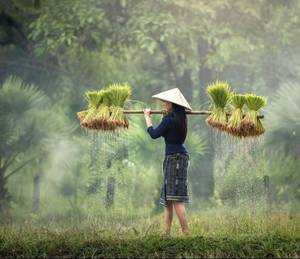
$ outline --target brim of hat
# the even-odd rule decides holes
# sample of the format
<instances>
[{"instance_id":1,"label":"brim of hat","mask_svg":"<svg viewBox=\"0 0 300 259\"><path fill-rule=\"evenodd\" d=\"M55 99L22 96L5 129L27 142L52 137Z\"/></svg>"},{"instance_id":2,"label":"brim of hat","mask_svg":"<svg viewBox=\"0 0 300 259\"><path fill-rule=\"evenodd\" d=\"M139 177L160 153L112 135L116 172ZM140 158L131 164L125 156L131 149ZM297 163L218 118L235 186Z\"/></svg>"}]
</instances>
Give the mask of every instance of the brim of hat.
<instances>
[{"instance_id":1,"label":"brim of hat","mask_svg":"<svg viewBox=\"0 0 300 259\"><path fill-rule=\"evenodd\" d=\"M177 104L178 105L183 107L187 110L191 111L193 109L190 107L186 106L181 103L178 103L173 100L168 100L167 98L165 99L152 96L153 98L161 101L166 101Z\"/></svg>"}]
</instances>

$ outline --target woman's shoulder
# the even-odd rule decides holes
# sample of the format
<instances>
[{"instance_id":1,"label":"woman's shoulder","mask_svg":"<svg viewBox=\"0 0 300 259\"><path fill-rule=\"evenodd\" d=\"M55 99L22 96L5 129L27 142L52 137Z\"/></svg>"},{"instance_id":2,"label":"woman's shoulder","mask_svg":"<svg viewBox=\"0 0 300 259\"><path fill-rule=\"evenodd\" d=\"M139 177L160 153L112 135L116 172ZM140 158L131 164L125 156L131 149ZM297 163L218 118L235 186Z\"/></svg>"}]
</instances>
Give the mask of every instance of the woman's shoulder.
<instances>
[{"instance_id":1,"label":"woman's shoulder","mask_svg":"<svg viewBox=\"0 0 300 259\"><path fill-rule=\"evenodd\" d=\"M173 124L173 118L171 113L168 113L164 115L162 119L162 122L169 127Z\"/></svg>"}]
</instances>

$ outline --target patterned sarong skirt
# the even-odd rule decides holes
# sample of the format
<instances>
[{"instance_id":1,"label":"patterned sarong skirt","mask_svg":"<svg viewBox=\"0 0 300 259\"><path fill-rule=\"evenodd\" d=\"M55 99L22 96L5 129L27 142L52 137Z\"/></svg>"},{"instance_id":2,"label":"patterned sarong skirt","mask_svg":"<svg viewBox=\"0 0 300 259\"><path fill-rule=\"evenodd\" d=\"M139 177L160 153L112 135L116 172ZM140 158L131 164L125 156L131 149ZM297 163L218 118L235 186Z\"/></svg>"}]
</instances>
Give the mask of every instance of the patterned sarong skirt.
<instances>
[{"instance_id":1,"label":"patterned sarong skirt","mask_svg":"<svg viewBox=\"0 0 300 259\"><path fill-rule=\"evenodd\" d=\"M163 182L161 190L160 199L160 204L167 206L167 201L170 200L187 202L189 201L188 188L188 179L187 179L189 163L189 155L187 154L175 153L177 154L166 155L163 164Z\"/></svg>"}]
</instances>

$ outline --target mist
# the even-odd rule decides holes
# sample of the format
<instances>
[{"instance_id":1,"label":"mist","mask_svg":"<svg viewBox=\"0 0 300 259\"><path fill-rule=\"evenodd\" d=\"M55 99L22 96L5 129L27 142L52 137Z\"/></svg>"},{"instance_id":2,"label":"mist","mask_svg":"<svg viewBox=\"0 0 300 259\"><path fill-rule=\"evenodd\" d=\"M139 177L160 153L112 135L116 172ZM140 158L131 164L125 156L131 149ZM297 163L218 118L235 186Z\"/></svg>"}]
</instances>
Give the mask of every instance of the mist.
<instances>
[{"instance_id":1,"label":"mist","mask_svg":"<svg viewBox=\"0 0 300 259\"><path fill-rule=\"evenodd\" d=\"M154 253L144 254L137 248L129 253L119 250L119 256L224 256L229 254L237 256L299 256L299 250L291 247L277 251L275 234L282 235L293 243L299 237L300 187L300 46L300 2L295 0L253 1L195 0L153 1L33 0L0 0L0 232L1 240L10 244L0 252L0 256L16 256L21 254L14 252L15 237L20 235L24 246L32 251L24 232L35 239L37 233L55 234L54 240L71 240L82 235L89 235L93 242L100 239L127 240L142 239L141 247L151 245ZM194 250L170 253L162 248L163 253L146 238L159 236L163 231L163 207L158 203L163 179L164 139L150 139L143 114L128 114L129 128L113 132L92 131L81 127L76 113L88 108L85 92L103 89L113 83L129 83L133 93L123 109L139 110L150 107L154 110L163 109L163 103L151 99L152 95L176 87L180 89L194 110L212 110L213 106L207 93L207 86L217 80L227 81L233 93L253 93L266 97L268 102L259 113L263 115L264 134L258 137L238 138L214 129L207 124L203 115L188 115L188 134L185 142L190 156L190 165L188 171L188 189L190 201L186 206L192 237L216 238L224 236L242 238L247 234L256 242L260 233L270 237L269 250L243 250L243 254L231 253L224 248L219 251L211 250L201 253ZM54 249L53 255L79 255L94 256L79 246L75 254ZM172 236L181 239L180 225L174 214ZM109 252L98 253L96 248L95 256L113 257L117 255ZM152 115L154 127L160 123L162 115ZM5 240L5 231L11 231L11 240ZM41 256L32 252L26 256ZM52 255L46 248L46 257ZM283 247L286 241L279 242Z\"/></svg>"}]
</instances>

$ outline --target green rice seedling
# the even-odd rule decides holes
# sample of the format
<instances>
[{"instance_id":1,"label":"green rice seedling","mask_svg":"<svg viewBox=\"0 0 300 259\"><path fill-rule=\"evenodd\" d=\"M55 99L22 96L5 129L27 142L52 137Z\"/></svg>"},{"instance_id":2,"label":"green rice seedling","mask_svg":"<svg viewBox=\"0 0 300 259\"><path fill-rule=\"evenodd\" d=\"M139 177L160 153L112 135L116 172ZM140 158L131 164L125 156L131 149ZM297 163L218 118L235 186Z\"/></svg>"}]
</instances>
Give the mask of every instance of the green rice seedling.
<instances>
[{"instance_id":1,"label":"green rice seedling","mask_svg":"<svg viewBox=\"0 0 300 259\"><path fill-rule=\"evenodd\" d=\"M109 98L107 89L102 89L104 90L100 90L98 93L101 97L101 101L99 107L97 108L97 112L94 119L94 128L97 130L104 130L102 131L110 130L114 130L110 127L108 127L107 122L110 117L111 114L110 111L111 102Z\"/></svg>"},{"instance_id":2,"label":"green rice seedling","mask_svg":"<svg viewBox=\"0 0 300 259\"><path fill-rule=\"evenodd\" d=\"M77 115L80 121L80 125L83 126L82 124L84 119L88 113L88 110L84 110L86 111L81 111L77 113Z\"/></svg>"},{"instance_id":3,"label":"green rice seedling","mask_svg":"<svg viewBox=\"0 0 300 259\"><path fill-rule=\"evenodd\" d=\"M254 94L247 94L245 97L245 102L249 110L243 119L241 123L242 125L242 132L243 136L258 136L264 133L266 131L265 130L259 118L258 117L258 110L260 109L267 104L267 99L261 96L258 96Z\"/></svg>"},{"instance_id":4,"label":"green rice seedling","mask_svg":"<svg viewBox=\"0 0 300 259\"><path fill-rule=\"evenodd\" d=\"M112 126L113 127L128 128L129 124L128 125L128 120L126 116L123 111L124 104L127 99L131 94L131 87L126 84L123 85L119 84L113 84L107 89L108 93L108 96L111 102L110 111L111 111L111 115L108 121Z\"/></svg>"},{"instance_id":5,"label":"green rice seedling","mask_svg":"<svg viewBox=\"0 0 300 259\"><path fill-rule=\"evenodd\" d=\"M213 104L213 110L209 117L206 119L206 123L211 126L220 130L224 130L226 129L227 119L225 108L228 103L230 99L230 88L227 82L217 81L212 84L208 85L207 89L207 93L211 100Z\"/></svg>"},{"instance_id":6,"label":"green rice seedling","mask_svg":"<svg viewBox=\"0 0 300 259\"><path fill-rule=\"evenodd\" d=\"M95 129L95 123L94 119L97 113L97 110L99 106L102 101L102 95L97 91L89 91L85 93L88 104L88 109L86 114L84 118L81 123L82 126L87 128L90 129Z\"/></svg>"},{"instance_id":7,"label":"green rice seedling","mask_svg":"<svg viewBox=\"0 0 300 259\"><path fill-rule=\"evenodd\" d=\"M102 101L102 97L104 96L100 93L102 91L89 91L84 95L86 95L86 99L87 99L89 103L89 107L95 107L97 108Z\"/></svg>"},{"instance_id":8,"label":"green rice seedling","mask_svg":"<svg viewBox=\"0 0 300 259\"><path fill-rule=\"evenodd\" d=\"M226 131L232 135L239 137L242 137L242 124L241 124L243 117L243 112L242 110L246 100L245 96L240 94L233 94L231 97L231 104L233 108L232 113L228 121L227 128L226 126Z\"/></svg>"}]
</instances>

